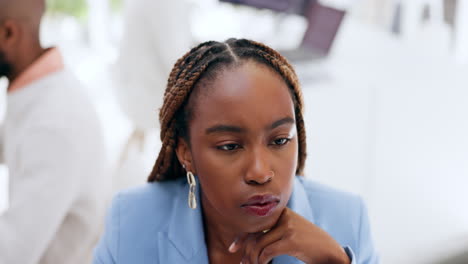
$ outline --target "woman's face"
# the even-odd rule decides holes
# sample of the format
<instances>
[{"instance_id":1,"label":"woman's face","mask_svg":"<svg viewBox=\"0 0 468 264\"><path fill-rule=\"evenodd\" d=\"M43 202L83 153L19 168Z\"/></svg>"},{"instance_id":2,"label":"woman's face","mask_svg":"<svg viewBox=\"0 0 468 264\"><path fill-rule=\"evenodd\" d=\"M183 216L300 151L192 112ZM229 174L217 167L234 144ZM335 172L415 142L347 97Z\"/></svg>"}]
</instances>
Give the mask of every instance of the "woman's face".
<instances>
[{"instance_id":1,"label":"woman's face","mask_svg":"<svg viewBox=\"0 0 468 264\"><path fill-rule=\"evenodd\" d=\"M287 203L291 194L298 159L298 144L293 101L287 86L280 76L266 66L253 62L246 62L242 65L222 72L206 91L199 91L194 103L193 118L189 124L190 142L190 167L198 177L202 190L202 201L204 212L217 222L244 232L252 233L271 228L276 222Z\"/></svg>"}]
</instances>

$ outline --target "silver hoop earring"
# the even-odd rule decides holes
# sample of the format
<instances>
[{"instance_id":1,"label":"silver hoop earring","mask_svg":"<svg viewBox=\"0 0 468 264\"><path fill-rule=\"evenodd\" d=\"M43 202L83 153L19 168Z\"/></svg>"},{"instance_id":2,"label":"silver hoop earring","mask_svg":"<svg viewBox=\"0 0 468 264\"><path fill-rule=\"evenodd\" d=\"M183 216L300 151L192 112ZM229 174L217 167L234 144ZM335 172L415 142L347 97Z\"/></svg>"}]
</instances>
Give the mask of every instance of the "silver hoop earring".
<instances>
[{"instance_id":1,"label":"silver hoop earring","mask_svg":"<svg viewBox=\"0 0 468 264\"><path fill-rule=\"evenodd\" d=\"M188 204L191 209L196 209L197 207L197 203L195 194L196 188L196 181L194 176L192 172L188 171L187 172L187 179L189 186Z\"/></svg>"}]
</instances>

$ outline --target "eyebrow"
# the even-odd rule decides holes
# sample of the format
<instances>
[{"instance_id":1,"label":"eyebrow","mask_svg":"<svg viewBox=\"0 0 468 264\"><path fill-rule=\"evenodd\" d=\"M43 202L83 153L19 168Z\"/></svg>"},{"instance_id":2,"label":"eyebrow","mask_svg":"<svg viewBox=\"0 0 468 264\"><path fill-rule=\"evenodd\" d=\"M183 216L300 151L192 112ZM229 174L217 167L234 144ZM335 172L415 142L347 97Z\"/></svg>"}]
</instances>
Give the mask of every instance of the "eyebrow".
<instances>
[{"instance_id":1,"label":"eyebrow","mask_svg":"<svg viewBox=\"0 0 468 264\"><path fill-rule=\"evenodd\" d=\"M285 117L272 123L268 129L273 129L285 124L295 124L295 120L293 118L289 117Z\"/></svg>"},{"instance_id":2,"label":"eyebrow","mask_svg":"<svg viewBox=\"0 0 468 264\"><path fill-rule=\"evenodd\" d=\"M234 133L245 133L246 129L237 126L227 125L216 125L206 129L205 132L206 134L219 133L227 132ZM271 125L267 127L267 130L271 130L285 124L295 124L295 120L293 118L289 117L285 117L272 123Z\"/></svg>"},{"instance_id":3,"label":"eyebrow","mask_svg":"<svg viewBox=\"0 0 468 264\"><path fill-rule=\"evenodd\" d=\"M227 132L240 133L244 133L245 131L246 130L242 128L237 126L225 125L216 125L206 129L206 134L217 133Z\"/></svg>"}]
</instances>

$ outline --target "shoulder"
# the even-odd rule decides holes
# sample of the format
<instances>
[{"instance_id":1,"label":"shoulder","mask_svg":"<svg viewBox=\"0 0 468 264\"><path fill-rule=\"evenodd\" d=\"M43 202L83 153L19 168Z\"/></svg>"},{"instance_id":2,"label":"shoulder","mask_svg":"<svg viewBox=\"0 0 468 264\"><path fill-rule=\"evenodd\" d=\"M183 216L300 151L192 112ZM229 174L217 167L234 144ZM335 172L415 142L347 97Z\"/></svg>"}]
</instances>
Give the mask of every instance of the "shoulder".
<instances>
[{"instance_id":1,"label":"shoulder","mask_svg":"<svg viewBox=\"0 0 468 264\"><path fill-rule=\"evenodd\" d=\"M341 191L335 189L298 176L298 181L305 191L309 205L313 215L314 224L322 228L343 246L345 246L352 251L355 258L355 263L363 263L370 264L379 262L378 254L374 246L366 205L360 196Z\"/></svg>"},{"instance_id":2,"label":"shoulder","mask_svg":"<svg viewBox=\"0 0 468 264\"><path fill-rule=\"evenodd\" d=\"M163 232L167 230L175 202L183 187L183 181L175 180L176 181L148 183L138 187L134 187L120 192L114 197L111 207L107 215L105 231L95 251L95 259L100 260L118 259L121 257L133 256L137 258L146 251L155 253L153 244L159 233Z\"/></svg>"},{"instance_id":3,"label":"shoulder","mask_svg":"<svg viewBox=\"0 0 468 264\"><path fill-rule=\"evenodd\" d=\"M358 209L362 202L362 199L358 195L347 192L331 187L303 177L298 177L298 180L303 187L308 198L309 202L315 211L329 211L338 213L343 211L350 212Z\"/></svg>"},{"instance_id":4,"label":"shoulder","mask_svg":"<svg viewBox=\"0 0 468 264\"><path fill-rule=\"evenodd\" d=\"M142 185L122 190L116 195L116 199L118 199L121 204L130 204L134 206L142 205L147 206L153 203L157 205L161 203L163 204L175 197L175 192L184 187L185 181L177 179L172 181L146 183Z\"/></svg>"},{"instance_id":5,"label":"shoulder","mask_svg":"<svg viewBox=\"0 0 468 264\"><path fill-rule=\"evenodd\" d=\"M58 153L63 152L64 156L71 155L80 157L74 161L92 162L90 163L104 162L105 148L102 128L95 108L85 89L72 73L66 69L49 75L20 90L10 98L11 102L11 115L9 115L9 135L13 140L12 145L18 145L18 149L28 151L34 146L46 146L48 153Z\"/></svg>"},{"instance_id":6,"label":"shoulder","mask_svg":"<svg viewBox=\"0 0 468 264\"><path fill-rule=\"evenodd\" d=\"M16 118L17 128L21 133L30 134L40 130L49 133L54 137L58 135L61 140L67 141L73 146L80 148L83 146L89 147L91 145L102 148L102 127L95 107L85 88L75 76L68 70L62 70L49 75L37 81L20 91L12 98L16 115L11 118Z\"/></svg>"},{"instance_id":7,"label":"shoulder","mask_svg":"<svg viewBox=\"0 0 468 264\"><path fill-rule=\"evenodd\" d=\"M89 114L89 110L94 108L88 89L81 82L70 70L65 69L50 74L36 81L21 91L22 95L20 100L25 101L36 111L43 114L46 113L50 115L57 116L77 115L82 116ZM58 112L52 112L55 110L61 110ZM44 111L38 111L42 109Z\"/></svg>"},{"instance_id":8,"label":"shoulder","mask_svg":"<svg viewBox=\"0 0 468 264\"><path fill-rule=\"evenodd\" d=\"M41 103L50 105L50 107L60 108L65 115L73 115L77 117L83 117L90 114L90 110L95 111L93 103L88 90L74 74L66 69L50 75L44 79L42 85L44 90L41 99Z\"/></svg>"},{"instance_id":9,"label":"shoulder","mask_svg":"<svg viewBox=\"0 0 468 264\"><path fill-rule=\"evenodd\" d=\"M167 225L166 221L170 216L176 200L183 190L184 185L184 181L178 180L172 181L147 183L137 187L130 188L120 192L116 195L112 204L112 214L114 214L114 219L119 219L120 223L126 223L125 226L121 226L122 229L133 228L137 228L140 226L158 226L162 229Z\"/></svg>"}]
</instances>

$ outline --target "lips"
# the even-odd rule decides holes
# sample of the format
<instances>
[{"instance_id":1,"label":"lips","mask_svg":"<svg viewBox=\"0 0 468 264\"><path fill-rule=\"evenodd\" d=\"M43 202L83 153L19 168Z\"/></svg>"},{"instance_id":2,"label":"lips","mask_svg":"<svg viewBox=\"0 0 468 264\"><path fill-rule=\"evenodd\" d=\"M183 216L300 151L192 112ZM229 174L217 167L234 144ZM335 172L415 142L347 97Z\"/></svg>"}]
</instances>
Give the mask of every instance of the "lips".
<instances>
[{"instance_id":1,"label":"lips","mask_svg":"<svg viewBox=\"0 0 468 264\"><path fill-rule=\"evenodd\" d=\"M246 212L254 216L262 217L270 215L274 210L276 208L280 201L278 197L273 195L255 195L253 196L247 200L247 202L240 206L246 211Z\"/></svg>"}]
</instances>

